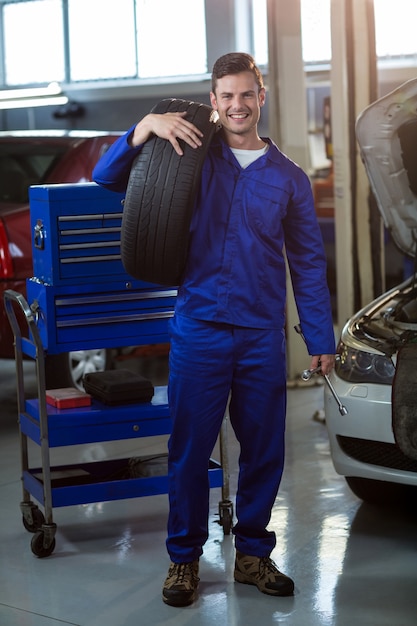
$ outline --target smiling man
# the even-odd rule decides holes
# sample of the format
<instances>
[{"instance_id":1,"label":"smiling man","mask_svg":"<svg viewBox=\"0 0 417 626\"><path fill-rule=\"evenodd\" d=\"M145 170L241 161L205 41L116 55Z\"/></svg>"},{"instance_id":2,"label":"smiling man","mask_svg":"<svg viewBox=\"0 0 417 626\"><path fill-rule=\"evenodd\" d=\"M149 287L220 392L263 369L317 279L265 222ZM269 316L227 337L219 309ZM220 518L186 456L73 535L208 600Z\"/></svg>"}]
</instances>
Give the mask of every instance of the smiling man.
<instances>
[{"instance_id":1,"label":"smiling man","mask_svg":"<svg viewBox=\"0 0 417 626\"><path fill-rule=\"evenodd\" d=\"M241 447L236 504L237 522L233 529L236 551L234 577L237 582L255 585L261 592L280 597L294 594L294 580L280 572L270 556L277 542L273 529L267 529L283 472L286 399L285 318L286 302L286 269L284 251L288 260L301 325L311 357L311 370L320 365L325 375L334 367L334 337L324 251L308 176L279 150L272 140L258 136L258 123L266 95L262 76L251 55L231 52L218 59L213 67L211 105L218 111L222 128L211 143L203 165L200 186L194 206L186 268L178 293L175 315L171 322L169 393L172 430L169 442L169 509L167 549L172 561L162 590L164 602L173 606L189 605L197 598L199 563L208 534L209 491L208 464L223 418L230 393L229 418ZM148 114L113 145L95 167L94 180L108 188L120 191L126 188L131 163L151 134L169 140L178 154L183 155L178 138L195 148L201 145L201 132L180 113Z\"/></svg>"},{"instance_id":2,"label":"smiling man","mask_svg":"<svg viewBox=\"0 0 417 626\"><path fill-rule=\"evenodd\" d=\"M212 107L218 111L221 124L226 141L231 148L246 150L266 149L266 143L258 136L257 127L260 116L260 110L265 102L265 90L261 76L256 67L253 71L244 71L237 74L222 74L228 71L227 62L224 67L219 59L217 72L213 76L212 90L210 97Z\"/></svg>"}]
</instances>

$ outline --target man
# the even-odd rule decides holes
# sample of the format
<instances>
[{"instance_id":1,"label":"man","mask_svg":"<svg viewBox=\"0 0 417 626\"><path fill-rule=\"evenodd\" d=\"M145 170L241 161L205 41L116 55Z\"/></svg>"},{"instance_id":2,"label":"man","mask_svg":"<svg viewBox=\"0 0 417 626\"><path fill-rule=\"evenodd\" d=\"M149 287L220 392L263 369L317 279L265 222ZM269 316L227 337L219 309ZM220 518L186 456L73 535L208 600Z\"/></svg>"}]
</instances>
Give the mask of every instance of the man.
<instances>
[{"instance_id":1,"label":"man","mask_svg":"<svg viewBox=\"0 0 417 626\"><path fill-rule=\"evenodd\" d=\"M308 178L300 168L281 153L271 139L259 137L257 128L265 96L262 76L250 54L230 53L219 58L212 69L211 106L218 111L222 129L211 142L203 165L201 182L193 213L187 262L171 325L169 395L172 429L169 441L169 510L167 548L172 561L163 588L163 601L174 606L185 606L195 601L198 585L198 566L208 534L209 486L207 468L230 394L230 420L240 445L239 478L236 499L237 524L233 527L236 551L234 578L238 582L256 585L261 592L278 596L293 595L294 581L279 571L270 555L276 544L275 532L267 529L283 471L286 398L285 327L286 270L283 249L285 245L301 325L314 369L320 362L323 374L328 374L334 365L335 348L330 301L326 280L326 262ZM112 146L97 165L93 176L97 183L120 192L126 187L130 166L138 151L152 134L169 140L178 154L182 154L178 138L195 148L201 144L201 132L180 113L148 114Z\"/></svg>"}]
</instances>

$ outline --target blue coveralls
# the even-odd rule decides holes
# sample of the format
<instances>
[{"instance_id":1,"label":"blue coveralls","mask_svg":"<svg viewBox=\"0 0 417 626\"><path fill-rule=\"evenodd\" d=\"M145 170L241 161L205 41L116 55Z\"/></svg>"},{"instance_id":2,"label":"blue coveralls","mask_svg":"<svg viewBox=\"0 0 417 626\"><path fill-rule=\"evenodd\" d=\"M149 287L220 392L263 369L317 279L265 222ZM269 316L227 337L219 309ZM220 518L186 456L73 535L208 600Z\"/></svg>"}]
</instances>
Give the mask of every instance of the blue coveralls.
<instances>
[{"instance_id":1,"label":"blue coveralls","mask_svg":"<svg viewBox=\"0 0 417 626\"><path fill-rule=\"evenodd\" d=\"M240 445L239 476L236 503L237 524L233 527L236 549L248 555L268 557L276 543L275 533L267 528L283 472L286 401L285 319L286 301L286 269L283 248L287 257L301 326L311 355L333 354L335 350L330 300L326 279L326 263L320 230L316 219L310 183L306 174L282 153L270 139L264 139L269 145L269 151L243 170L219 133L211 143L203 166L200 187L192 218L189 252L183 281L179 288L175 315L171 322L171 344L169 368L169 399L172 427L169 443L169 511L167 549L173 562L187 562L199 558L208 535L209 490L208 463L219 432L230 392L230 420ZM96 166L93 175L96 183L122 192L126 187L131 164L140 147L132 150L127 141L133 127L113 145Z\"/></svg>"}]
</instances>

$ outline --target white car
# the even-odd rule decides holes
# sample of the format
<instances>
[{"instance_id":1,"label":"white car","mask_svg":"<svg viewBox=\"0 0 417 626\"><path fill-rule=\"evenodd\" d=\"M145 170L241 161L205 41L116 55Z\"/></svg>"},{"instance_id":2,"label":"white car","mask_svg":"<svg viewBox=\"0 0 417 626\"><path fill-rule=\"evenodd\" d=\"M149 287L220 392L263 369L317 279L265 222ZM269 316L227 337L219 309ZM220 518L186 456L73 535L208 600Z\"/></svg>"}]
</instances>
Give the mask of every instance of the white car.
<instances>
[{"instance_id":1,"label":"white car","mask_svg":"<svg viewBox=\"0 0 417 626\"><path fill-rule=\"evenodd\" d=\"M397 498L417 502L417 274L381 296L354 315L345 325L341 333L335 368L329 379L340 400L340 406L336 402L329 386L325 385L325 415L334 467L337 472L345 477L352 491L361 499L380 504ZM397 246L410 258L417 259L417 79L413 79L366 108L357 120L356 135L370 183L385 224Z\"/></svg>"}]
</instances>

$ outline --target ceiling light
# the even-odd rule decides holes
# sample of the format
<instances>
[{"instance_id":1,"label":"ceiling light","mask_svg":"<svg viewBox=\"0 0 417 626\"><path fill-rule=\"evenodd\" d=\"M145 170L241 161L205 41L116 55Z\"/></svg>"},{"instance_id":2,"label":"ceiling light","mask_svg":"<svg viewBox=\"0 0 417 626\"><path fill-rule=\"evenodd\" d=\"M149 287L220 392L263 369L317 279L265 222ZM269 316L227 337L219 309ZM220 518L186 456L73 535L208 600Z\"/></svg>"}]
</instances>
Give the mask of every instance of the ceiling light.
<instances>
[{"instance_id":1,"label":"ceiling light","mask_svg":"<svg viewBox=\"0 0 417 626\"><path fill-rule=\"evenodd\" d=\"M7 100L13 100L17 99L56 96L62 94L62 90L60 85L56 82L51 82L48 86L44 87L26 88L0 90L0 101Z\"/></svg>"},{"instance_id":2,"label":"ceiling light","mask_svg":"<svg viewBox=\"0 0 417 626\"><path fill-rule=\"evenodd\" d=\"M69 100L67 96L56 96L54 97L46 97L28 98L5 100L0 100L0 110L26 108L45 106L52 106L63 105L67 104Z\"/></svg>"},{"instance_id":3,"label":"ceiling light","mask_svg":"<svg viewBox=\"0 0 417 626\"><path fill-rule=\"evenodd\" d=\"M68 97L63 94L61 87L57 82L51 82L48 86L44 87L26 88L16 89L0 90L0 109L6 109L27 108L43 106L51 106L64 105L68 103Z\"/></svg>"}]
</instances>

